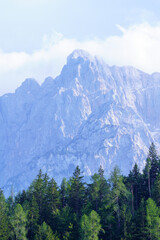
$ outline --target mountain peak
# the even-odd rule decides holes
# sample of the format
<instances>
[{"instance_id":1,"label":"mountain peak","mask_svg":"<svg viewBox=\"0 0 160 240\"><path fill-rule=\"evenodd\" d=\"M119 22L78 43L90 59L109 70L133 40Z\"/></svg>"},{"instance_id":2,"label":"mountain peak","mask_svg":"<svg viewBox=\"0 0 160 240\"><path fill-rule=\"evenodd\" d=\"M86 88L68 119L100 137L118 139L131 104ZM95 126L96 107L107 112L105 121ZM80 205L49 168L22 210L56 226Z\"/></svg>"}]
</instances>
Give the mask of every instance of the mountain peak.
<instances>
[{"instance_id":1,"label":"mountain peak","mask_svg":"<svg viewBox=\"0 0 160 240\"><path fill-rule=\"evenodd\" d=\"M34 92L39 90L40 88L40 86L36 80L32 78L27 78L21 85L18 89L17 87L16 93L17 91L20 92L26 92L26 93L31 91Z\"/></svg>"},{"instance_id":2,"label":"mountain peak","mask_svg":"<svg viewBox=\"0 0 160 240\"><path fill-rule=\"evenodd\" d=\"M38 86L39 86L38 82L33 78L26 78L24 82L23 82L21 86L27 87Z\"/></svg>"},{"instance_id":3,"label":"mountain peak","mask_svg":"<svg viewBox=\"0 0 160 240\"><path fill-rule=\"evenodd\" d=\"M68 58L68 62L63 68L61 74L55 79L48 77L40 87L34 79L26 79L14 94L6 95L0 99L0 160L0 167L1 171L0 186L5 186L4 190L10 192L10 187L13 185L18 191L24 189L34 178L40 168L60 183L61 179L72 174L74 167L79 165L86 176L93 174L102 165L107 176L116 164L119 166L124 174L128 173L136 161L140 169L144 167L148 149L150 142L154 142L160 147L159 141L160 137L160 86L158 74L151 76L140 72L131 67L110 67L95 57L90 56L90 54L82 50L74 50Z\"/></svg>"},{"instance_id":4,"label":"mountain peak","mask_svg":"<svg viewBox=\"0 0 160 240\"><path fill-rule=\"evenodd\" d=\"M67 63L77 60L83 59L84 61L88 60L90 61L94 61L94 57L90 55L87 51L81 49L77 49L75 50L69 55L67 59Z\"/></svg>"}]
</instances>

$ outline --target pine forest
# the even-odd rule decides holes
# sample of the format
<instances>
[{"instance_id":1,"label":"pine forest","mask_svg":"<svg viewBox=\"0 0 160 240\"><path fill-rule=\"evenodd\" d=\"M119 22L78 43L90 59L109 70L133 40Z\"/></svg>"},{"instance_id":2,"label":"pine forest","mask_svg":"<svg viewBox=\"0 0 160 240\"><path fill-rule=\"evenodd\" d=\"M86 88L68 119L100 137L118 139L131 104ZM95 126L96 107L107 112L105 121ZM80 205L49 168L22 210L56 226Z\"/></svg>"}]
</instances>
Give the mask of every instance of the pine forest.
<instances>
[{"instance_id":1,"label":"pine forest","mask_svg":"<svg viewBox=\"0 0 160 240\"><path fill-rule=\"evenodd\" d=\"M40 170L37 176L31 184L28 189L20 192L14 197L14 188L9 198L5 198L2 189L0 192L0 240L93 240L156 240L160 239L160 176L159 172L160 166L160 160L156 151L155 145L151 143L146 161L146 166L141 173L136 163L128 176L123 176L119 168L115 167L108 178L105 178L103 168L100 166L96 173L90 178L89 183L85 182L83 174L78 165L69 180L63 179L59 187L55 180L50 178Z\"/></svg>"}]
</instances>

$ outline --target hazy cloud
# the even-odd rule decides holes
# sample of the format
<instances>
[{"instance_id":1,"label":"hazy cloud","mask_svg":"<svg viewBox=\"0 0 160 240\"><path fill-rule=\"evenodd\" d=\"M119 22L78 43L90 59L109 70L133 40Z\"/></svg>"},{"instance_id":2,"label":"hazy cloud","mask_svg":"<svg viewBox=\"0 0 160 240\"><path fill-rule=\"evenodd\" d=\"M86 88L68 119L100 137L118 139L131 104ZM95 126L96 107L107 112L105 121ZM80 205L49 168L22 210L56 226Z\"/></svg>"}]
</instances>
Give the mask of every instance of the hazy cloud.
<instances>
[{"instance_id":1,"label":"hazy cloud","mask_svg":"<svg viewBox=\"0 0 160 240\"><path fill-rule=\"evenodd\" d=\"M81 42L74 39L67 39L60 33L55 33L51 36L44 36L43 40L43 44L41 49L30 54L24 52L16 53L18 52L8 53L0 52L0 94L14 90L25 78L30 77L37 79L40 83L49 75L54 77L59 74L66 61L67 56L75 49L83 49L102 58L110 65L131 65L149 73L160 71L160 23L153 27L147 23L132 26L125 30L123 26L117 25L117 26L121 32L121 36L111 36L103 40L98 39L88 40Z\"/></svg>"}]
</instances>

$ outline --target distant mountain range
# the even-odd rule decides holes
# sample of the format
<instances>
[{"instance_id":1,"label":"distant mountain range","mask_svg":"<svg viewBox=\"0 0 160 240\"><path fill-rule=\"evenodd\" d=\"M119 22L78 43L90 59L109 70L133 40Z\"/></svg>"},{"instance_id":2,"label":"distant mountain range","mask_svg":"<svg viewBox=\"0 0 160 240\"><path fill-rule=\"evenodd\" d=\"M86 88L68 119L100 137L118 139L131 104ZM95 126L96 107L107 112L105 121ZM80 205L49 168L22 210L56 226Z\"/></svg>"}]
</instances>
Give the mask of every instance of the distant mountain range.
<instances>
[{"instance_id":1,"label":"distant mountain range","mask_svg":"<svg viewBox=\"0 0 160 240\"><path fill-rule=\"evenodd\" d=\"M60 75L54 79L47 77L41 86L33 79L26 79L18 89L12 94L6 94L0 97L0 187L4 187L4 191L8 194L12 185L16 191L26 188L37 174L40 168L50 176L54 177L59 184L63 177L70 177L78 164L82 170L85 176L91 175L98 170L100 164L104 168L106 177L116 164L121 168L123 174L127 174L136 161L141 169L144 167L149 145L153 141L159 149L160 145L160 73L155 73L150 75L143 72L132 67L120 67L114 66L110 67L105 63L95 57L90 56L87 52L80 50L75 50L67 59L67 63L63 68Z\"/></svg>"}]
</instances>

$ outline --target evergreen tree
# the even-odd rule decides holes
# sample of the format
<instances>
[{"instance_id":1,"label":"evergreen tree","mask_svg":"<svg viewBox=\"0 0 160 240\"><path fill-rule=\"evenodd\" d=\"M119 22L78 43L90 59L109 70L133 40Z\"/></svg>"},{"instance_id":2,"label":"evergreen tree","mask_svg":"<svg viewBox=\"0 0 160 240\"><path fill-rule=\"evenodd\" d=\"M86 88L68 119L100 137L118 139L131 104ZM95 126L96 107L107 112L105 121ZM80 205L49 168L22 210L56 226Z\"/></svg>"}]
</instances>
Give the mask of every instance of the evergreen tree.
<instances>
[{"instance_id":1,"label":"evergreen tree","mask_svg":"<svg viewBox=\"0 0 160 240\"><path fill-rule=\"evenodd\" d=\"M159 240L160 238L160 223L159 210L154 201L150 198L147 200L146 209L146 215L147 225L146 229L148 237L149 240Z\"/></svg>"},{"instance_id":2,"label":"evergreen tree","mask_svg":"<svg viewBox=\"0 0 160 240\"><path fill-rule=\"evenodd\" d=\"M66 206L67 202L68 193L67 188L67 183L66 178L63 178L61 185L60 192L60 197L62 209L63 208Z\"/></svg>"},{"instance_id":3,"label":"evergreen tree","mask_svg":"<svg viewBox=\"0 0 160 240\"><path fill-rule=\"evenodd\" d=\"M104 202L106 198L107 194L108 196L109 189L109 185L106 180L104 176L104 171L101 165L100 166L100 167L98 171L98 173L100 180L100 187L99 192L100 204Z\"/></svg>"},{"instance_id":4,"label":"evergreen tree","mask_svg":"<svg viewBox=\"0 0 160 240\"><path fill-rule=\"evenodd\" d=\"M0 190L0 239L3 240L7 240L9 239L10 231L10 227L8 218L7 213L7 208L4 196L2 190Z\"/></svg>"},{"instance_id":5,"label":"evergreen tree","mask_svg":"<svg viewBox=\"0 0 160 240\"><path fill-rule=\"evenodd\" d=\"M71 208L68 206L64 206L66 207L62 208L59 214L58 221L58 232L60 235L61 237L59 238L65 240L69 240L73 239L72 237L72 233L74 221L73 222L74 218L74 214L72 212Z\"/></svg>"},{"instance_id":6,"label":"evergreen tree","mask_svg":"<svg viewBox=\"0 0 160 240\"><path fill-rule=\"evenodd\" d=\"M132 172L131 170L127 179L128 183L129 183L130 189L132 196L132 214L134 214L134 211L138 209L141 199L141 175L137 164L136 162L132 170Z\"/></svg>"},{"instance_id":7,"label":"evergreen tree","mask_svg":"<svg viewBox=\"0 0 160 240\"><path fill-rule=\"evenodd\" d=\"M154 183L159 173L160 168L159 167L159 161L157 153L155 147L154 143L152 143L149 149L148 157L147 157L146 161L146 165L143 171L143 178L144 182L143 193L142 191L143 197L147 200L150 196L151 198L152 190Z\"/></svg>"},{"instance_id":8,"label":"evergreen tree","mask_svg":"<svg viewBox=\"0 0 160 240\"><path fill-rule=\"evenodd\" d=\"M85 188L83 180L83 176L81 176L81 174L79 166L77 166L73 174L73 176L70 180L70 184L69 199L69 205L78 216L80 216L81 212L81 210L85 201Z\"/></svg>"},{"instance_id":9,"label":"evergreen tree","mask_svg":"<svg viewBox=\"0 0 160 240\"><path fill-rule=\"evenodd\" d=\"M59 213L60 203L59 193L57 184L53 178L48 182L48 184L46 198L46 214L45 212L46 218L45 216L46 221L54 230L57 229L57 218Z\"/></svg>"},{"instance_id":10,"label":"evergreen tree","mask_svg":"<svg viewBox=\"0 0 160 240\"><path fill-rule=\"evenodd\" d=\"M156 149L154 143L152 143L149 149L149 152L148 157L151 161L150 177L151 179L150 178L151 183L151 187L153 186L154 182L156 179L159 173L159 161Z\"/></svg>"},{"instance_id":11,"label":"evergreen tree","mask_svg":"<svg viewBox=\"0 0 160 240\"><path fill-rule=\"evenodd\" d=\"M14 207L16 203L15 204L15 200L13 187L12 185L11 189L11 193L7 200L7 204L9 209L9 213L12 214L13 212Z\"/></svg>"},{"instance_id":12,"label":"evergreen tree","mask_svg":"<svg viewBox=\"0 0 160 240\"><path fill-rule=\"evenodd\" d=\"M24 189L23 191L18 193L15 197L15 204L19 204L18 203L21 205L22 205L26 202L24 201L27 201L27 197L26 192Z\"/></svg>"},{"instance_id":13,"label":"evergreen tree","mask_svg":"<svg viewBox=\"0 0 160 240\"><path fill-rule=\"evenodd\" d=\"M60 206L60 201L58 188L57 184L53 178L49 181L47 191L47 202L49 211L54 214Z\"/></svg>"},{"instance_id":14,"label":"evergreen tree","mask_svg":"<svg viewBox=\"0 0 160 240\"><path fill-rule=\"evenodd\" d=\"M80 233L80 239L85 240L97 240L99 239L98 236L101 229L100 218L100 216L93 210L92 210L89 216L88 216L84 214L81 219L81 225L80 223L81 228Z\"/></svg>"},{"instance_id":15,"label":"evergreen tree","mask_svg":"<svg viewBox=\"0 0 160 240\"><path fill-rule=\"evenodd\" d=\"M132 215L129 208L128 208L127 204L122 204L121 209L120 216L121 214L121 233L122 239L129 239L130 235L130 227L131 219Z\"/></svg>"},{"instance_id":16,"label":"evergreen tree","mask_svg":"<svg viewBox=\"0 0 160 240\"><path fill-rule=\"evenodd\" d=\"M90 231L89 220L88 216L84 214L81 219L81 223L80 227L81 225L80 239L84 240L88 240L90 236Z\"/></svg>"},{"instance_id":17,"label":"evergreen tree","mask_svg":"<svg viewBox=\"0 0 160 240\"><path fill-rule=\"evenodd\" d=\"M151 197L151 158L148 157L146 161L146 165L144 171L144 177L146 177L146 184L148 187L148 191L147 198L150 197Z\"/></svg>"},{"instance_id":18,"label":"evergreen tree","mask_svg":"<svg viewBox=\"0 0 160 240\"><path fill-rule=\"evenodd\" d=\"M100 210L100 214L102 227L104 230L104 232L100 232L100 239L108 239L110 240L115 239L115 234L117 227L117 218L115 214L114 207L114 205L112 201L111 200L111 194L109 194L108 197Z\"/></svg>"},{"instance_id":19,"label":"evergreen tree","mask_svg":"<svg viewBox=\"0 0 160 240\"><path fill-rule=\"evenodd\" d=\"M91 180L93 183L89 185L89 190L90 198L92 205L92 209L95 209L93 210L98 211L100 206L100 193L99 195L100 189L100 178L98 174L96 172L91 178Z\"/></svg>"},{"instance_id":20,"label":"evergreen tree","mask_svg":"<svg viewBox=\"0 0 160 240\"><path fill-rule=\"evenodd\" d=\"M109 187L105 178L104 177L104 172L102 168L103 167L100 167L98 173L99 174L95 173L91 178L92 183L90 184L88 184L88 194L90 195L90 199L92 206L92 210L96 210L94 211L99 212L99 208L102 208L102 206L106 199L107 193L108 195Z\"/></svg>"},{"instance_id":21,"label":"evergreen tree","mask_svg":"<svg viewBox=\"0 0 160 240\"><path fill-rule=\"evenodd\" d=\"M38 205L39 211L39 224L41 224L45 221L47 221L48 201L48 187L49 181L48 183L49 178L47 174L42 174L42 171L40 170L37 176L37 177L32 183L29 189L28 193L30 200L31 201L33 194L35 197L35 199Z\"/></svg>"},{"instance_id":22,"label":"evergreen tree","mask_svg":"<svg viewBox=\"0 0 160 240\"><path fill-rule=\"evenodd\" d=\"M110 181L111 187L111 198L113 209L115 213L115 216L117 220L117 227L114 231L116 234L115 239L117 239L122 235L120 234L124 235L125 234L121 233L121 221L122 223L121 216L121 206L130 202L130 194L127 190L123 182L123 178L120 174L120 171L117 165L111 173Z\"/></svg>"},{"instance_id":23,"label":"evergreen tree","mask_svg":"<svg viewBox=\"0 0 160 240\"><path fill-rule=\"evenodd\" d=\"M54 235L52 231L51 227L44 222L43 223L40 227L39 225L39 228L38 233L36 235L35 240L59 240L58 236Z\"/></svg>"},{"instance_id":24,"label":"evergreen tree","mask_svg":"<svg viewBox=\"0 0 160 240\"><path fill-rule=\"evenodd\" d=\"M42 173L41 169L38 174L36 179L33 182L30 187L29 191L31 195L30 197L32 200L32 195L34 194L36 202L37 202L39 210L40 220L40 224L42 223L44 218L43 214L44 210L43 212L44 202L44 191L45 191L43 182L44 176Z\"/></svg>"},{"instance_id":25,"label":"evergreen tree","mask_svg":"<svg viewBox=\"0 0 160 240\"><path fill-rule=\"evenodd\" d=\"M159 206L160 208L160 173L155 181L152 191L152 196L158 207Z\"/></svg>"},{"instance_id":26,"label":"evergreen tree","mask_svg":"<svg viewBox=\"0 0 160 240\"><path fill-rule=\"evenodd\" d=\"M83 176L81 176L81 174L79 166L77 166L69 183L69 196L68 200L69 206L72 210L73 212L73 223L72 238L73 240L79 238L79 230L78 232L79 226L79 219L81 216L82 210L84 206L85 200L85 186L83 180Z\"/></svg>"},{"instance_id":27,"label":"evergreen tree","mask_svg":"<svg viewBox=\"0 0 160 240\"><path fill-rule=\"evenodd\" d=\"M146 208L144 199L142 199L138 209L135 213L135 215L133 217L131 227L131 232L130 230L131 235L131 239L133 240L137 239L139 240L143 240L147 239L146 230Z\"/></svg>"},{"instance_id":28,"label":"evergreen tree","mask_svg":"<svg viewBox=\"0 0 160 240\"><path fill-rule=\"evenodd\" d=\"M28 235L27 235L29 239L34 239L34 237L36 234L38 230L39 214L39 210L38 205L36 201L35 197L33 194L30 206L28 213Z\"/></svg>"},{"instance_id":29,"label":"evergreen tree","mask_svg":"<svg viewBox=\"0 0 160 240\"><path fill-rule=\"evenodd\" d=\"M14 214L11 218L11 223L13 230L13 234L15 237L15 239L20 240L24 240L28 239L26 237L27 232L26 230L26 226L27 220L25 212L23 210L22 206L19 204L17 204L14 210Z\"/></svg>"}]
</instances>

